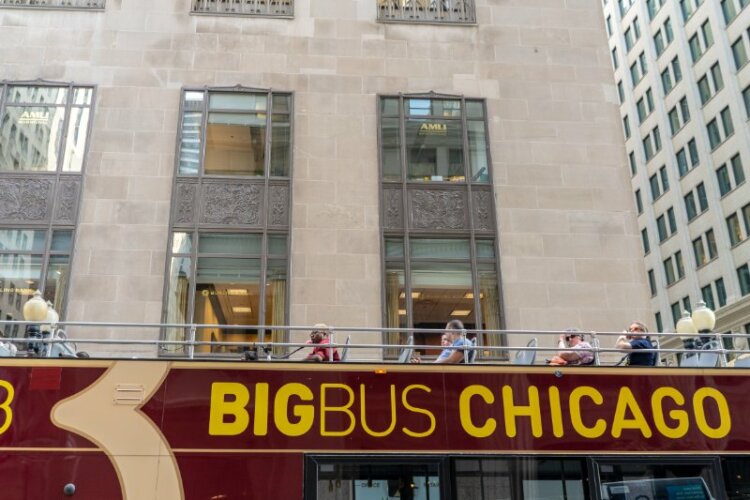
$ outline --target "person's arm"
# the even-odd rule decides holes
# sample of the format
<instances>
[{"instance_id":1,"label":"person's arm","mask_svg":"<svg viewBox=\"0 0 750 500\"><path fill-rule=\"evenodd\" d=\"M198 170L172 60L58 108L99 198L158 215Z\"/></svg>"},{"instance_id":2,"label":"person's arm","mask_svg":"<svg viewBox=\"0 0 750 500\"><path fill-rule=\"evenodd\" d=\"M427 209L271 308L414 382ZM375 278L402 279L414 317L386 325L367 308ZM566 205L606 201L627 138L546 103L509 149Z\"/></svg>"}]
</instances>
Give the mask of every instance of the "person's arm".
<instances>
[{"instance_id":1,"label":"person's arm","mask_svg":"<svg viewBox=\"0 0 750 500\"><path fill-rule=\"evenodd\" d=\"M437 363L452 364L457 364L463 362L463 352L459 349L454 349L450 356L442 358L438 358L435 362Z\"/></svg>"},{"instance_id":2,"label":"person's arm","mask_svg":"<svg viewBox=\"0 0 750 500\"><path fill-rule=\"evenodd\" d=\"M616 348L620 349L624 349L628 350L632 349L631 343L630 342L625 335L621 335L617 340L615 346Z\"/></svg>"}]
</instances>

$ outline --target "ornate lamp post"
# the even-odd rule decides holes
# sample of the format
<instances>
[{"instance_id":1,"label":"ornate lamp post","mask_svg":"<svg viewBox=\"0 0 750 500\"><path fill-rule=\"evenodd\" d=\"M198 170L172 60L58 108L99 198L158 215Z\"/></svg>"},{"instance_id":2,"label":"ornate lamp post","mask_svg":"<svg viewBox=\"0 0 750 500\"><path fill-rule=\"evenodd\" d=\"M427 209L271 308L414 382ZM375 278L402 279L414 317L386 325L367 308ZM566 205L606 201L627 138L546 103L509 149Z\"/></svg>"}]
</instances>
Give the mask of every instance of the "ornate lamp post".
<instances>
[{"instance_id":1,"label":"ornate lamp post","mask_svg":"<svg viewBox=\"0 0 750 500\"><path fill-rule=\"evenodd\" d=\"M39 325L47 320L50 308L41 296L41 293L38 289L29 300L24 304L23 311L23 316L26 321L37 323L28 325L26 329L26 337L34 339L39 339L43 336ZM29 351L33 351L37 355L39 355L41 346L38 342L30 342L28 347Z\"/></svg>"}]
</instances>

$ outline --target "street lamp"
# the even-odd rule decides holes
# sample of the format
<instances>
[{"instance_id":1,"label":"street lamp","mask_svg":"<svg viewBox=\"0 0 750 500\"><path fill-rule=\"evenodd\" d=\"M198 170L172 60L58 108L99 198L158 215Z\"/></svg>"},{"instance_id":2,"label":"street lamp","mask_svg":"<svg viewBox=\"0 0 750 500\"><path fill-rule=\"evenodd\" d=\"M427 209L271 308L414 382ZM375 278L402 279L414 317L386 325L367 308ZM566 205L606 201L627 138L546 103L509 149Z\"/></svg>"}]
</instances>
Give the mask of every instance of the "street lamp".
<instances>
[{"instance_id":1,"label":"street lamp","mask_svg":"<svg viewBox=\"0 0 750 500\"><path fill-rule=\"evenodd\" d=\"M29 300L23 305L23 315L25 320L34 323L26 326L26 337L30 338L39 339L43 336L39 325L47 320L50 308L41 296L41 293L38 289ZM34 351L38 356L41 346L36 343L30 343L28 347L30 351Z\"/></svg>"},{"instance_id":2,"label":"street lamp","mask_svg":"<svg viewBox=\"0 0 750 500\"><path fill-rule=\"evenodd\" d=\"M693 336L683 340L686 349L691 349L698 348L702 344L709 342L711 339L711 334L716 322L715 314L711 309L706 306L705 302L700 301L693 310L692 314L686 311L683 312L683 317L676 323L676 331L681 334L688 335L693 335L698 333L707 335L701 335L698 340Z\"/></svg>"}]
</instances>

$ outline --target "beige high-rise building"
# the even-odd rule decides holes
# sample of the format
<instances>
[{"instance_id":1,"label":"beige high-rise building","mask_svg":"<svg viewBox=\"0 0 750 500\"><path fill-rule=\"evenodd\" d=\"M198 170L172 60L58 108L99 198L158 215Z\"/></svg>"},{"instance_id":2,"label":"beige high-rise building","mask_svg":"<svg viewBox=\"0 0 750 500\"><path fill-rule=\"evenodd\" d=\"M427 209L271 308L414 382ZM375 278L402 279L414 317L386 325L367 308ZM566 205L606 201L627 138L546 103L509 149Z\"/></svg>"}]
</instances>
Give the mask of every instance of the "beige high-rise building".
<instances>
[{"instance_id":1,"label":"beige high-rise building","mask_svg":"<svg viewBox=\"0 0 750 500\"><path fill-rule=\"evenodd\" d=\"M604 0L604 17L618 92L632 186L651 294L651 305L659 331L672 331L681 314L702 300L718 313L716 331L750 333L750 192L750 130L747 123L750 112L750 67L747 63L750 50L750 11L747 0L679 0Z\"/></svg>"},{"instance_id":2,"label":"beige high-rise building","mask_svg":"<svg viewBox=\"0 0 750 500\"><path fill-rule=\"evenodd\" d=\"M67 321L236 325L307 325L323 322L341 327L435 328L459 318L471 329L546 330L576 326L585 330L619 331L632 320L652 317L618 107L599 3L550 0L295 0L88 0L0 1L0 297L1 319L21 319L21 306L38 287ZM198 339L223 341L283 340L287 334L281 330L199 328ZM71 335L184 339L184 328L89 329L70 327ZM374 332L364 340L398 342L404 337ZM747 134L737 102L731 103L737 130ZM485 346L513 340L487 334ZM728 295L735 292L734 275L725 274ZM438 344L438 337L422 335L416 343ZM6 325L6 335L21 333Z\"/></svg>"}]
</instances>

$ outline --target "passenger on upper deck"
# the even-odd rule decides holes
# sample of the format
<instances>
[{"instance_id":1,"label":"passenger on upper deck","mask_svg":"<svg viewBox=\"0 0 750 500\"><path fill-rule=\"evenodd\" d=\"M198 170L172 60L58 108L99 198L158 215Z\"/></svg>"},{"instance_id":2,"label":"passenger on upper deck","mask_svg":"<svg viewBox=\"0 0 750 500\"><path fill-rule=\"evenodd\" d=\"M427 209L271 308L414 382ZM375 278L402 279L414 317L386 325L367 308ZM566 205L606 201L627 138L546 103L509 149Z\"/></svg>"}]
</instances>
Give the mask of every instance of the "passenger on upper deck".
<instances>
[{"instance_id":1,"label":"passenger on upper deck","mask_svg":"<svg viewBox=\"0 0 750 500\"><path fill-rule=\"evenodd\" d=\"M320 362L331 361L331 360L337 362L341 360L337 349L324 346L330 343L329 334L329 327L325 324L321 323L314 325L314 326L310 336L309 344L313 344L315 346L310 354L304 358L304 361Z\"/></svg>"},{"instance_id":2,"label":"passenger on upper deck","mask_svg":"<svg viewBox=\"0 0 750 500\"><path fill-rule=\"evenodd\" d=\"M457 348L465 345L465 340L463 335L464 327L463 323L460 320L454 319L449 321L446 325L445 335L451 347ZM435 361L437 363L443 363L452 364L461 363L464 358L464 353L462 349L444 349Z\"/></svg>"},{"instance_id":3,"label":"passenger on upper deck","mask_svg":"<svg viewBox=\"0 0 750 500\"><path fill-rule=\"evenodd\" d=\"M617 338L615 347L619 349L631 350L632 352L628 356L628 366L654 366L656 362L657 353L653 352L636 352L642 349L655 349L647 335L647 327L641 322L633 321L625 334Z\"/></svg>"},{"instance_id":4,"label":"passenger on upper deck","mask_svg":"<svg viewBox=\"0 0 750 500\"><path fill-rule=\"evenodd\" d=\"M584 335L578 328L569 328L559 337L558 348L563 350L549 360L549 364L556 365L588 365L594 363L594 355L591 344L585 341Z\"/></svg>"}]
</instances>

